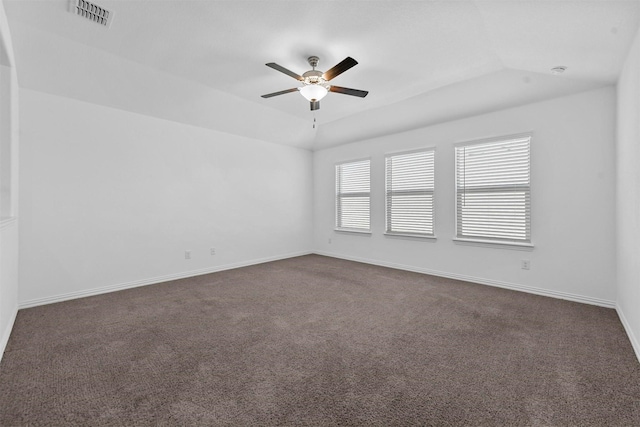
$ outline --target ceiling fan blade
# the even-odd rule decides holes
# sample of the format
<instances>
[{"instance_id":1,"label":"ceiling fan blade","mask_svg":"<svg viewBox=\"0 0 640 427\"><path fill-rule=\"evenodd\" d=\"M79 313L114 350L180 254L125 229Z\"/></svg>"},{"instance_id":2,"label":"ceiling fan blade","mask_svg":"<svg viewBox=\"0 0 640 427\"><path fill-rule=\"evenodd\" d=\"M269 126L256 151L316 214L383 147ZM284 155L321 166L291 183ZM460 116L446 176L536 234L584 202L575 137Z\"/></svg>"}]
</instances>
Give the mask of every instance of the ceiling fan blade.
<instances>
[{"instance_id":1,"label":"ceiling fan blade","mask_svg":"<svg viewBox=\"0 0 640 427\"><path fill-rule=\"evenodd\" d=\"M331 80L359 63L356 60L350 57L347 57L341 62L329 70L324 73L323 78L328 81Z\"/></svg>"},{"instance_id":2,"label":"ceiling fan blade","mask_svg":"<svg viewBox=\"0 0 640 427\"><path fill-rule=\"evenodd\" d=\"M310 110L312 111L319 110L320 108L320 102L318 101L311 101L310 104Z\"/></svg>"},{"instance_id":3,"label":"ceiling fan blade","mask_svg":"<svg viewBox=\"0 0 640 427\"><path fill-rule=\"evenodd\" d=\"M361 97L363 98L367 96L368 92L368 91L359 90L355 89L348 88L336 86L332 86L331 85L330 90L332 92L349 95L354 96Z\"/></svg>"},{"instance_id":4,"label":"ceiling fan blade","mask_svg":"<svg viewBox=\"0 0 640 427\"><path fill-rule=\"evenodd\" d=\"M304 79L303 77L279 65L275 63L267 63L265 65L276 70L288 75L296 79L296 80L303 81Z\"/></svg>"},{"instance_id":5,"label":"ceiling fan blade","mask_svg":"<svg viewBox=\"0 0 640 427\"><path fill-rule=\"evenodd\" d=\"M284 94L298 91L298 88L292 88L290 89L289 89L277 92L261 95L262 98L268 98Z\"/></svg>"}]
</instances>

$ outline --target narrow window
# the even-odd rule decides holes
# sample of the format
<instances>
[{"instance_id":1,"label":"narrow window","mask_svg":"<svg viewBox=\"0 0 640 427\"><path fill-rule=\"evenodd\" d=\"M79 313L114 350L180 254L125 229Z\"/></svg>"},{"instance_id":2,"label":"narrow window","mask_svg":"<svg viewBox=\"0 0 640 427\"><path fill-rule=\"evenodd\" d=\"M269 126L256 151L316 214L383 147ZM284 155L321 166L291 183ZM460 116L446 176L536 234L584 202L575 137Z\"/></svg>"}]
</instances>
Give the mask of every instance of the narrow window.
<instances>
[{"instance_id":1,"label":"narrow window","mask_svg":"<svg viewBox=\"0 0 640 427\"><path fill-rule=\"evenodd\" d=\"M336 228L340 230L366 231L370 231L370 161L369 159L345 163L336 165Z\"/></svg>"},{"instance_id":2,"label":"narrow window","mask_svg":"<svg viewBox=\"0 0 640 427\"><path fill-rule=\"evenodd\" d=\"M456 176L456 237L462 239L476 239L510 243L531 243L530 160L530 136L522 136L460 145L455 148Z\"/></svg>"},{"instance_id":3,"label":"narrow window","mask_svg":"<svg viewBox=\"0 0 640 427\"><path fill-rule=\"evenodd\" d=\"M419 236L434 236L434 159L435 153L433 149L386 156L386 233L391 234L403 234Z\"/></svg>"}]
</instances>

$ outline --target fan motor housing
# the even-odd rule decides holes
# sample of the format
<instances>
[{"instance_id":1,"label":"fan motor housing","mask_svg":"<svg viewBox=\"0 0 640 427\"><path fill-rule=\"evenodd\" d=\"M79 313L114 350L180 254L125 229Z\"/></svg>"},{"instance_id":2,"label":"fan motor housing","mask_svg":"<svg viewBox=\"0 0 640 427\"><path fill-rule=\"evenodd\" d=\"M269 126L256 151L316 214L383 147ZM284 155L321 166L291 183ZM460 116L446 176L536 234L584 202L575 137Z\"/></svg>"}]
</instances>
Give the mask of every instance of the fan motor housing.
<instances>
[{"instance_id":1,"label":"fan motor housing","mask_svg":"<svg viewBox=\"0 0 640 427\"><path fill-rule=\"evenodd\" d=\"M328 90L329 86L323 77L323 72L315 70L311 70L306 72L301 76L304 78L304 84L317 84L323 86Z\"/></svg>"},{"instance_id":2,"label":"fan motor housing","mask_svg":"<svg viewBox=\"0 0 640 427\"><path fill-rule=\"evenodd\" d=\"M306 72L302 75L302 76L306 78L308 77L311 78L318 78L322 77L323 73L323 72L315 70L311 70Z\"/></svg>"}]
</instances>

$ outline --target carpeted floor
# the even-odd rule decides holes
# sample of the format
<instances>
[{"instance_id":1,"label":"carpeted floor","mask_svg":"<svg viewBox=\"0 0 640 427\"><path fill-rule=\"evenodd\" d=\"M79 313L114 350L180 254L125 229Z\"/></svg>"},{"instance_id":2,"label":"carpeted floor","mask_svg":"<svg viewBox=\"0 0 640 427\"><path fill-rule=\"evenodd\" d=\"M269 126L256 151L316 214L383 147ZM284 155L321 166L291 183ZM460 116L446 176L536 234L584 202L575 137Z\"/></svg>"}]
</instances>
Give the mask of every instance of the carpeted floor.
<instances>
[{"instance_id":1,"label":"carpeted floor","mask_svg":"<svg viewBox=\"0 0 640 427\"><path fill-rule=\"evenodd\" d=\"M0 369L0 425L299 425L570 426L640 426L640 366L614 310L408 272L312 255L19 311Z\"/></svg>"}]
</instances>

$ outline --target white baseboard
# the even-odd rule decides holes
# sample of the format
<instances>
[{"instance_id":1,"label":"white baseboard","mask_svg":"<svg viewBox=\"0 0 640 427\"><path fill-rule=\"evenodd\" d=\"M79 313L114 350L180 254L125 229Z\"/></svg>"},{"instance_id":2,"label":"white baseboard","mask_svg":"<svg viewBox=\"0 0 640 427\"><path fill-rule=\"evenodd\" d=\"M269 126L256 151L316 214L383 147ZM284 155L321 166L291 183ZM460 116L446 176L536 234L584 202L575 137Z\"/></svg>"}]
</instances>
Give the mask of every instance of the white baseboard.
<instances>
[{"instance_id":1,"label":"white baseboard","mask_svg":"<svg viewBox=\"0 0 640 427\"><path fill-rule=\"evenodd\" d=\"M0 362L1 362L13 328L18 310L18 306L14 306L11 316L7 325L2 333L0 337Z\"/></svg>"},{"instance_id":2,"label":"white baseboard","mask_svg":"<svg viewBox=\"0 0 640 427\"><path fill-rule=\"evenodd\" d=\"M246 261L184 272L145 279L117 284L99 288L78 291L20 302L19 307L21 309L86 297L132 288L170 281L191 277L258 264L311 254L313 252L307 251L298 252L263 258Z\"/></svg>"},{"instance_id":3,"label":"white baseboard","mask_svg":"<svg viewBox=\"0 0 640 427\"><path fill-rule=\"evenodd\" d=\"M121 290L190 277L274 261L315 253L319 255L414 272L476 283L562 299L610 308L615 308L619 316L637 357L640 363L640 343L634 334L623 312L615 302L611 301L562 292L543 289L510 283L474 277L381 261L348 256L320 251L311 252L304 251L276 256L246 261L203 269L156 277L142 280L123 283L95 289L74 292L21 302L14 310L9 323L2 334L0 342L0 361L7 345L15 320L18 309L26 308L117 291Z\"/></svg>"},{"instance_id":4,"label":"white baseboard","mask_svg":"<svg viewBox=\"0 0 640 427\"><path fill-rule=\"evenodd\" d=\"M639 363L640 363L640 343L634 333L634 332L619 305L616 305L616 310L623 326L626 332Z\"/></svg>"},{"instance_id":5,"label":"white baseboard","mask_svg":"<svg viewBox=\"0 0 640 427\"><path fill-rule=\"evenodd\" d=\"M612 301L585 296L563 292L504 282L488 279L428 269L412 266L362 258L348 256L322 251L315 251L316 254L326 256L359 262L386 267L431 275L470 282L524 292L539 295L599 306L610 308L616 308L616 303Z\"/></svg>"}]
</instances>

